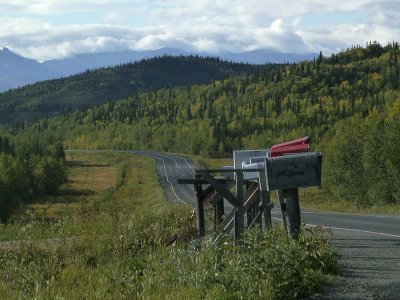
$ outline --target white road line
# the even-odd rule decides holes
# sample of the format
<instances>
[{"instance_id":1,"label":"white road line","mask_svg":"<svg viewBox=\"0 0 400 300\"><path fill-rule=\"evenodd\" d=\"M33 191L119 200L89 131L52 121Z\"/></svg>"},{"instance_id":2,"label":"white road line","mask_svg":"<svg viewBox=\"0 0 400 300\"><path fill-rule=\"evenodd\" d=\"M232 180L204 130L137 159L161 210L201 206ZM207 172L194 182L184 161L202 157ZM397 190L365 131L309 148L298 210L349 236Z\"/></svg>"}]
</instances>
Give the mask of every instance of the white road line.
<instances>
[{"instance_id":1,"label":"white road line","mask_svg":"<svg viewBox=\"0 0 400 300\"><path fill-rule=\"evenodd\" d=\"M175 156L171 156L171 157L175 162L176 167L178 170L179 167L178 162Z\"/></svg>"},{"instance_id":2,"label":"white road line","mask_svg":"<svg viewBox=\"0 0 400 300\"><path fill-rule=\"evenodd\" d=\"M196 174L192 167L190 165L185 157L180 157L184 159L186 163L189 167L193 173L194 174Z\"/></svg>"},{"instance_id":3,"label":"white road line","mask_svg":"<svg viewBox=\"0 0 400 300\"><path fill-rule=\"evenodd\" d=\"M390 237L400 238L400 235L389 234L377 232L372 231L368 231L353 229L344 228L336 227L331 227L325 226L323 227L336 230L351 231L365 233L378 235ZM308 225L311 226L316 226L314 225Z\"/></svg>"},{"instance_id":4,"label":"white road line","mask_svg":"<svg viewBox=\"0 0 400 300\"><path fill-rule=\"evenodd\" d=\"M196 174L192 167L190 165L185 157L181 156L173 156L174 159L176 163L177 168L179 168L177 161L175 158L178 158L183 159L193 173L194 174Z\"/></svg>"},{"instance_id":5,"label":"white road line","mask_svg":"<svg viewBox=\"0 0 400 300\"><path fill-rule=\"evenodd\" d=\"M167 179L167 182L170 184L171 188L172 191L177 199L186 205L189 205L179 197L175 191L173 186L169 179L166 169L166 167L164 159L160 157L156 157L160 159L161 159L163 164L164 170L165 175Z\"/></svg>"},{"instance_id":6,"label":"white road line","mask_svg":"<svg viewBox=\"0 0 400 300\"><path fill-rule=\"evenodd\" d=\"M389 234L378 232L361 230L357 229L344 228L328 226L321 226L324 228L336 230L340 230L347 231L357 232L371 234L390 237L400 238L400 235ZM305 224L306 226L313 227L317 227L318 225L309 224ZM282 219L278 218L272 217L272 219L282 221Z\"/></svg>"}]
</instances>

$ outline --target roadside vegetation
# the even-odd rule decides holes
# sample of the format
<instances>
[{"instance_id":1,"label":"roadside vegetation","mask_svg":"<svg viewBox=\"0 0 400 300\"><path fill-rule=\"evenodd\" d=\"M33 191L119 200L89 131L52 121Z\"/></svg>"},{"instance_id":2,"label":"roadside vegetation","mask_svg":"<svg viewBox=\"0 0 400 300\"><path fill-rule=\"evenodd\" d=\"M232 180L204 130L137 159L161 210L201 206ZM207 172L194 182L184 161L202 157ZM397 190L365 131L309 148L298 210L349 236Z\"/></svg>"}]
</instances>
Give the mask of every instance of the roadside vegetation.
<instances>
[{"instance_id":1,"label":"roadside vegetation","mask_svg":"<svg viewBox=\"0 0 400 300\"><path fill-rule=\"evenodd\" d=\"M55 193L60 185L66 180L65 155L61 141L50 134L36 133L31 133L25 132L14 138L4 137L0 136L0 222L7 222L12 213L23 203L29 203L41 196Z\"/></svg>"},{"instance_id":2,"label":"roadside vegetation","mask_svg":"<svg viewBox=\"0 0 400 300\"><path fill-rule=\"evenodd\" d=\"M35 298L40 299L62 298L67 299L136 299L292 299L320 292L323 283L331 279L336 270L336 258L326 239L327 233L319 229L305 229L298 241L287 241L283 232L278 227L266 234L253 230L246 232L240 245L236 247L228 238L215 245L205 240L199 249L190 242L196 237L195 222L188 207L167 202L157 180L155 162L149 159L121 153L104 152L100 153L70 152L66 155L70 178L60 189L62 193L53 198L42 198L41 205L34 204L21 208L30 210L29 217L19 210L9 223L0 226L1 239L19 238L20 243L0 242L0 294L3 299ZM41 206L47 200L50 206L60 202L64 205L54 213L54 209L43 210Z\"/></svg>"}]
</instances>

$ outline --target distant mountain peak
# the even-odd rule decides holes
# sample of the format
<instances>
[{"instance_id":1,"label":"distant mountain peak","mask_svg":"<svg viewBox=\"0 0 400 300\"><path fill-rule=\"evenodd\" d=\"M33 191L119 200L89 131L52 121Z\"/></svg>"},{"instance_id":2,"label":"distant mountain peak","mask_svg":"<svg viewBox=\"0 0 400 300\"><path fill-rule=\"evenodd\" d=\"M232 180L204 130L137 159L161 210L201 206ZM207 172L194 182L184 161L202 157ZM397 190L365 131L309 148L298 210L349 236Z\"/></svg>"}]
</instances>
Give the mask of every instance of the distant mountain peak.
<instances>
[{"instance_id":1,"label":"distant mountain peak","mask_svg":"<svg viewBox=\"0 0 400 300\"><path fill-rule=\"evenodd\" d=\"M1 51L0 49L0 55L10 55L17 56L16 54L12 52L9 48L5 47L3 47Z\"/></svg>"},{"instance_id":2,"label":"distant mountain peak","mask_svg":"<svg viewBox=\"0 0 400 300\"><path fill-rule=\"evenodd\" d=\"M25 58L13 52L8 48L7 47L3 47L1 51L0 49L0 59L1 57L3 61L7 61L11 63L12 62L18 60L33 61L37 62L38 61L26 58Z\"/></svg>"}]
</instances>

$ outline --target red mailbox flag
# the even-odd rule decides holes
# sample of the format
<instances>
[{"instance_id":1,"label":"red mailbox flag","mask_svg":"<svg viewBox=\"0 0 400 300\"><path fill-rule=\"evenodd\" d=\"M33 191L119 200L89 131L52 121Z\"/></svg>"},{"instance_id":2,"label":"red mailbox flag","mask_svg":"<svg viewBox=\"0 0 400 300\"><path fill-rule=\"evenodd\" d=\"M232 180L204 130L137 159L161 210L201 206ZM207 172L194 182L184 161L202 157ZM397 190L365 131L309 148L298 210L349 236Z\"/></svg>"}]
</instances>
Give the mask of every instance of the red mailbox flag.
<instances>
[{"instance_id":1,"label":"red mailbox flag","mask_svg":"<svg viewBox=\"0 0 400 300\"><path fill-rule=\"evenodd\" d=\"M309 137L306 137L302 138L275 145L273 145L270 149L270 156L272 157L281 156L285 154L295 153L306 152L310 150L310 142Z\"/></svg>"}]
</instances>

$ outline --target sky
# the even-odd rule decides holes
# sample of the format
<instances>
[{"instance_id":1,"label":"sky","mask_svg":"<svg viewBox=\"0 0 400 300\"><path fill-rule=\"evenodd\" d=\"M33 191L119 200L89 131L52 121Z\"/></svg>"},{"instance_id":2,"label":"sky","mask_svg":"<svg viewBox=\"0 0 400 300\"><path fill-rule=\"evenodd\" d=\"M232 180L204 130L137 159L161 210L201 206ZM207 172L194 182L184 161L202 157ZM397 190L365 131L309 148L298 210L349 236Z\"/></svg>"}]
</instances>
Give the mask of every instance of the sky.
<instances>
[{"instance_id":1,"label":"sky","mask_svg":"<svg viewBox=\"0 0 400 300\"><path fill-rule=\"evenodd\" d=\"M222 51L241 52L264 49L290 53L322 53L327 56L355 45L365 45L370 41L376 41L382 44L400 40L400 0L387 1L373 0L181 0L30 0L0 0L0 47L6 47L18 54L41 61L69 57L75 54L128 50L148 50L166 47L216 54Z\"/></svg>"}]
</instances>

